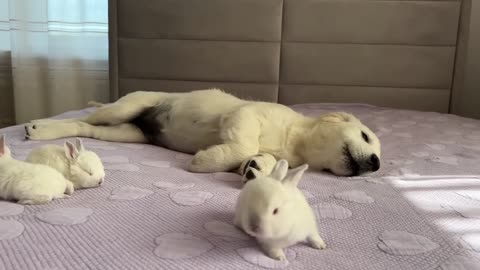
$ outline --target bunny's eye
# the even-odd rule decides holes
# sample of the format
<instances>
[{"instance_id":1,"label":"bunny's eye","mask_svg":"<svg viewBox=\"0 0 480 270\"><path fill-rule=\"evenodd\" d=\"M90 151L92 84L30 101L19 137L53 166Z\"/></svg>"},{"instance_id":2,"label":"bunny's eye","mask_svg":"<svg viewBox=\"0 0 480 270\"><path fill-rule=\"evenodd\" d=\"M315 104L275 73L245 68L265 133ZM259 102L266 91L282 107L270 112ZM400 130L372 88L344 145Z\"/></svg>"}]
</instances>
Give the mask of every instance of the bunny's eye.
<instances>
[{"instance_id":1,"label":"bunny's eye","mask_svg":"<svg viewBox=\"0 0 480 270\"><path fill-rule=\"evenodd\" d=\"M273 211L273 215L276 215L278 212L279 211L278 208L275 208Z\"/></svg>"}]
</instances>

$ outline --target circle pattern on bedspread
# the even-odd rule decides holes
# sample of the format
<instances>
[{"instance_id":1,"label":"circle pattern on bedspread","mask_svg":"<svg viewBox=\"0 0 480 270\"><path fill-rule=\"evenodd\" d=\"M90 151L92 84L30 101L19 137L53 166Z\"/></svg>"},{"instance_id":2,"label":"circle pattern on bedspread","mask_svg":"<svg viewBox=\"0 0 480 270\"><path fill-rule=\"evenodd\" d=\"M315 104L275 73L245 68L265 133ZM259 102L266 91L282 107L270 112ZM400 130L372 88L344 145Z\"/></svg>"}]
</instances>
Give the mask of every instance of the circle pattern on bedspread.
<instances>
[{"instance_id":1,"label":"circle pattern on bedspread","mask_svg":"<svg viewBox=\"0 0 480 270\"><path fill-rule=\"evenodd\" d=\"M176 183L164 181L159 181L152 184L159 189L167 190L184 189L192 188L196 185L193 183Z\"/></svg>"},{"instance_id":2,"label":"circle pattern on bedspread","mask_svg":"<svg viewBox=\"0 0 480 270\"><path fill-rule=\"evenodd\" d=\"M411 154L416 157L422 158L430 156L431 155L427 152L421 151L417 152L412 152Z\"/></svg>"},{"instance_id":3,"label":"circle pattern on bedspread","mask_svg":"<svg viewBox=\"0 0 480 270\"><path fill-rule=\"evenodd\" d=\"M7 240L15 238L19 236L23 233L24 229L24 225L21 223L15 220L0 220L0 241L3 240Z\"/></svg>"},{"instance_id":4,"label":"circle pattern on bedspread","mask_svg":"<svg viewBox=\"0 0 480 270\"><path fill-rule=\"evenodd\" d=\"M352 216L352 212L348 209L338 205L334 204L318 204L313 206L313 211L317 214L318 218L325 219L346 219Z\"/></svg>"},{"instance_id":5,"label":"circle pattern on bedspread","mask_svg":"<svg viewBox=\"0 0 480 270\"><path fill-rule=\"evenodd\" d=\"M200 205L204 203L208 200L212 198L213 198L213 194L209 192L199 191L186 191L184 192L179 192L171 194L170 195L171 199L176 203L180 205L187 206L193 206Z\"/></svg>"},{"instance_id":6,"label":"circle pattern on bedspread","mask_svg":"<svg viewBox=\"0 0 480 270\"><path fill-rule=\"evenodd\" d=\"M205 239L188 234L182 233L168 233L160 236L155 239L155 243L157 246L154 251L155 255L161 258L168 259L186 259L196 257L201 255L213 249L214 247L211 243L206 240Z\"/></svg>"},{"instance_id":7,"label":"circle pattern on bedspread","mask_svg":"<svg viewBox=\"0 0 480 270\"><path fill-rule=\"evenodd\" d=\"M88 208L60 208L58 209L54 209L49 211L43 212L36 214L36 218L46 223L57 225L74 225L83 223L87 221L89 216L93 214L93 210Z\"/></svg>"},{"instance_id":8,"label":"circle pattern on bedspread","mask_svg":"<svg viewBox=\"0 0 480 270\"><path fill-rule=\"evenodd\" d=\"M281 260L276 260L266 256L258 247L248 247L244 248L237 249L237 253L245 260L253 264L266 268L283 268L287 267L290 263L295 260L296 254L293 250L289 249L285 249L284 252L288 260L279 261Z\"/></svg>"},{"instance_id":9,"label":"circle pattern on bedspread","mask_svg":"<svg viewBox=\"0 0 480 270\"><path fill-rule=\"evenodd\" d=\"M423 236L402 231L384 231L379 237L380 241L378 244L379 249L389 254L394 255L414 255L424 253L435 249L439 247L438 244Z\"/></svg>"},{"instance_id":10,"label":"circle pattern on bedspread","mask_svg":"<svg viewBox=\"0 0 480 270\"><path fill-rule=\"evenodd\" d=\"M117 163L113 164L104 164L105 170L123 171L128 172L134 172L139 171L139 167L133 164L124 164Z\"/></svg>"},{"instance_id":11,"label":"circle pattern on bedspread","mask_svg":"<svg viewBox=\"0 0 480 270\"><path fill-rule=\"evenodd\" d=\"M141 199L150 195L154 193L153 191L136 187L132 186L124 186L113 190L109 199L114 200L134 200Z\"/></svg>"},{"instance_id":12,"label":"circle pattern on bedspread","mask_svg":"<svg viewBox=\"0 0 480 270\"><path fill-rule=\"evenodd\" d=\"M354 190L348 190L350 191L346 191L333 194L335 198L340 199L346 201L358 203L363 204L373 203L374 199L366 194L364 191Z\"/></svg>"},{"instance_id":13,"label":"circle pattern on bedspread","mask_svg":"<svg viewBox=\"0 0 480 270\"><path fill-rule=\"evenodd\" d=\"M458 159L454 156L435 156L427 159L431 160L430 161L438 163L441 163L454 166L458 166Z\"/></svg>"},{"instance_id":14,"label":"circle pattern on bedspread","mask_svg":"<svg viewBox=\"0 0 480 270\"><path fill-rule=\"evenodd\" d=\"M20 204L11 203L11 202L0 201L0 217L5 216L18 215L24 212L24 206Z\"/></svg>"},{"instance_id":15,"label":"circle pattern on bedspread","mask_svg":"<svg viewBox=\"0 0 480 270\"><path fill-rule=\"evenodd\" d=\"M446 149L446 146L441 144L425 144L427 147L433 150L437 151L441 151Z\"/></svg>"},{"instance_id":16,"label":"circle pattern on bedspread","mask_svg":"<svg viewBox=\"0 0 480 270\"><path fill-rule=\"evenodd\" d=\"M171 167L171 163L169 161L157 160L153 160L149 161L142 161L141 164L147 166L159 168L167 168Z\"/></svg>"},{"instance_id":17,"label":"circle pattern on bedspread","mask_svg":"<svg viewBox=\"0 0 480 270\"><path fill-rule=\"evenodd\" d=\"M380 180L382 179L370 178L366 178L365 181L369 183L383 185L385 184L384 181Z\"/></svg>"}]
</instances>

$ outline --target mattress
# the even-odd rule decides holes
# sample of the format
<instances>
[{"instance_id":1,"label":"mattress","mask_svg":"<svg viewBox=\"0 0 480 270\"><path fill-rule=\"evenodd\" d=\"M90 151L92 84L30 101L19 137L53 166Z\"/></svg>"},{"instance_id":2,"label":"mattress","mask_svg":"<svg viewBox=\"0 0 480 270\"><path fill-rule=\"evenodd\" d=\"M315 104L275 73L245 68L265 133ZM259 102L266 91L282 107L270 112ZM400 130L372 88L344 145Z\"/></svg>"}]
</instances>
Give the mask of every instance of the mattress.
<instances>
[{"instance_id":1,"label":"mattress","mask_svg":"<svg viewBox=\"0 0 480 270\"><path fill-rule=\"evenodd\" d=\"M232 226L234 204L242 186L238 175L231 173L197 174L188 172L186 168L191 156L152 145L117 143L83 139L87 148L99 154L105 164L107 176L104 185L98 188L77 191L69 198L38 206L23 206L7 202L0 202L0 269L105 269L293 269L399 269L403 270L440 269L480 269L480 121L444 114L390 109L359 104L302 104L291 107L307 115L316 115L333 111L345 111L353 113L376 132L382 143L382 167L377 173L356 177L336 177L323 172L308 171L299 185L315 212L320 233L327 244L326 250L315 250L302 243L286 249L287 261L273 261L262 254L254 240ZM0 130L8 136L8 143L15 157L23 160L32 148L49 143L62 144L64 140L43 142L25 141L23 127L15 126ZM55 118L64 118L84 115L94 108L69 112Z\"/></svg>"}]
</instances>

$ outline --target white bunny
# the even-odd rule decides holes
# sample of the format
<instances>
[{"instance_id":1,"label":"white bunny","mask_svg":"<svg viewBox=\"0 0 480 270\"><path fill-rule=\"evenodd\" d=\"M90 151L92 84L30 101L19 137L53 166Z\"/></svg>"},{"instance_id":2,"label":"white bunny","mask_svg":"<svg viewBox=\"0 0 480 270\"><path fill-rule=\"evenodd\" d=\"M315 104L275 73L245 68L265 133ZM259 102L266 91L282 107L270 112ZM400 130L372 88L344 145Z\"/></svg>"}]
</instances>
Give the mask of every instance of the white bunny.
<instances>
[{"instance_id":1,"label":"white bunny","mask_svg":"<svg viewBox=\"0 0 480 270\"><path fill-rule=\"evenodd\" d=\"M21 204L45 204L49 202L53 199L58 199L67 197L73 193L74 189L72 183L65 179L65 177L57 171L47 166L43 165L33 164L13 159L10 150L6 145L4 135L0 135L0 199L9 200L16 200Z\"/></svg>"},{"instance_id":2,"label":"white bunny","mask_svg":"<svg viewBox=\"0 0 480 270\"><path fill-rule=\"evenodd\" d=\"M68 141L65 141L64 146L52 145L45 145L31 151L25 161L32 163L48 165L63 174L65 178L71 181L74 185L75 189L99 187L103 183L105 176L104 168L101 160L96 153L86 150L81 139L76 138L75 145Z\"/></svg>"},{"instance_id":3,"label":"white bunny","mask_svg":"<svg viewBox=\"0 0 480 270\"><path fill-rule=\"evenodd\" d=\"M242 190L237 201L235 212L234 224L243 230L248 234L256 238L262 248L269 257L279 260L284 260L286 259L283 249L302 241L307 241L311 247L318 249L325 249L326 245L318 233L314 214L303 194L297 187L297 185L303 174L308 168L307 163L289 171L287 160L281 160L277 162L270 175L266 176L254 169L250 167L246 174L250 174L249 180L245 185Z\"/></svg>"}]
</instances>

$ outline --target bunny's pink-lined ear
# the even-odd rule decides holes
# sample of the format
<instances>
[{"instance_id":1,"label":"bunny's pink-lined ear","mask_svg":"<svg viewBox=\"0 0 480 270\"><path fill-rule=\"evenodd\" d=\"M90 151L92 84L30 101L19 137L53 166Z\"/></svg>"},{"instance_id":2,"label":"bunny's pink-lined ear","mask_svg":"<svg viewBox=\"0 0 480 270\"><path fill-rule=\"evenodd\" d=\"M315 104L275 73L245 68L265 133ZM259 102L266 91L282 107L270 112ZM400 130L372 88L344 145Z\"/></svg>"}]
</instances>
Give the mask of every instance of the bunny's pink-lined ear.
<instances>
[{"instance_id":1,"label":"bunny's pink-lined ear","mask_svg":"<svg viewBox=\"0 0 480 270\"><path fill-rule=\"evenodd\" d=\"M272 170L271 174L270 172L270 177L271 177L275 179L281 181L284 179L287 174L288 170L288 163L286 160L282 159L283 160L278 161Z\"/></svg>"},{"instance_id":2,"label":"bunny's pink-lined ear","mask_svg":"<svg viewBox=\"0 0 480 270\"><path fill-rule=\"evenodd\" d=\"M283 181L284 185L292 185L296 187L301 179L304 173L308 168L309 167L308 164L304 164L287 172L287 174Z\"/></svg>"},{"instance_id":3,"label":"bunny's pink-lined ear","mask_svg":"<svg viewBox=\"0 0 480 270\"><path fill-rule=\"evenodd\" d=\"M80 138L76 138L75 140L75 144L76 148L79 152L81 152L85 150L83 143L83 142Z\"/></svg>"},{"instance_id":4,"label":"bunny's pink-lined ear","mask_svg":"<svg viewBox=\"0 0 480 270\"><path fill-rule=\"evenodd\" d=\"M2 134L0 136L0 157L4 155L5 155L6 151L6 147L5 136L6 135Z\"/></svg>"},{"instance_id":5,"label":"bunny's pink-lined ear","mask_svg":"<svg viewBox=\"0 0 480 270\"><path fill-rule=\"evenodd\" d=\"M64 146L65 153L68 159L76 159L78 156L79 152L75 145L74 145L69 141L65 141Z\"/></svg>"}]
</instances>

